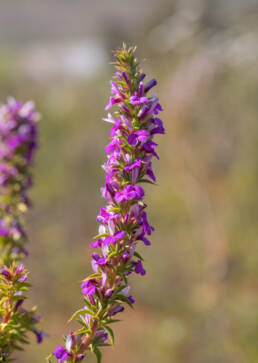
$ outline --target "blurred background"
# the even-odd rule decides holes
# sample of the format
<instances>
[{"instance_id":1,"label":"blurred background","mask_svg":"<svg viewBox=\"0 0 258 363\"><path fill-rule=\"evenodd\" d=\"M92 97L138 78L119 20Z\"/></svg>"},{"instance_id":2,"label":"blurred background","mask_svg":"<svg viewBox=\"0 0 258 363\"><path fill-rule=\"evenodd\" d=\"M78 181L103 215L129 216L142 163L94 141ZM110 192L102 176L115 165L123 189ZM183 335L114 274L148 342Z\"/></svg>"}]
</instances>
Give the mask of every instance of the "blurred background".
<instances>
[{"instance_id":1,"label":"blurred background","mask_svg":"<svg viewBox=\"0 0 258 363\"><path fill-rule=\"evenodd\" d=\"M90 254L88 246L97 229L96 216L103 202L99 190L105 180L101 166L105 159L104 147L108 142L109 126L101 121L110 92L109 81L113 74L112 51L124 42L138 46L137 54L149 78L156 78L160 81L157 88L164 110L162 116L166 130L166 136L158 136L160 162L156 162L154 168L158 178L158 186L146 188L150 222L156 227L150 248L142 247L147 273L146 278L132 278L132 293L136 300L135 311L127 311L120 317L124 320L115 327L116 335L116 349L105 348L103 363L159 363L258 363L258 192L258 122L258 0L109 0L103 1L69 0L0 0L0 99L2 103L10 95L22 100L34 99L42 116L40 124L40 149L37 156L35 173L35 185L30 195L35 205L28 218L30 256L27 262L33 286L29 305L37 305L42 318L42 328L51 336L39 346L33 341L26 352L17 354L17 363L40 363L62 340L62 335L72 328L66 323L73 311L81 307L80 282L90 271ZM96 362L91 357L89 363Z\"/></svg>"}]
</instances>

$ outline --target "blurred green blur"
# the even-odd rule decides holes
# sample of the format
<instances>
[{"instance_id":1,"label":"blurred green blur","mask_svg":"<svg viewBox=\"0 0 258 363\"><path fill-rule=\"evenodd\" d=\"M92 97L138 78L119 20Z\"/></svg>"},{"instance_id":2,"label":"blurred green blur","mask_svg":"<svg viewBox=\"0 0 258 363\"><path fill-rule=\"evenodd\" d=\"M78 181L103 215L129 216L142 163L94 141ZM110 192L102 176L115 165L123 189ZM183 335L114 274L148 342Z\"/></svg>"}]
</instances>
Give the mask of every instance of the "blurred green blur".
<instances>
[{"instance_id":1,"label":"blurred green blur","mask_svg":"<svg viewBox=\"0 0 258 363\"><path fill-rule=\"evenodd\" d=\"M42 117L40 124L40 144L34 172L35 184L31 196L34 204L28 222L30 256L26 262L33 287L28 305L37 305L42 318L42 328L51 335L38 347L34 335L26 351L16 355L18 363L40 363L58 344L62 344L62 336L73 328L67 322L72 313L82 306L79 283L91 270L88 246L97 231L96 215L104 201L98 192L104 181L104 173L101 166L105 159L104 147L108 142L109 126L100 120L105 116L104 108L110 93L109 80L112 76L112 51L124 41L129 45L137 45L139 58L148 77L159 79L157 90L164 110L162 116L166 130L166 136L158 136L160 161L154 165L159 185L147 187L147 200L150 223L156 227L151 247L141 247L148 274L143 278L137 276L132 278L132 294L136 300L135 309L121 314L123 321L116 326L116 349L105 348L103 363L159 363L258 363L258 192L258 101L258 4L256 0L134 0L93 2L88 0L63 1L59 0L0 0L0 99L3 103L9 95L24 101L34 99ZM96 362L91 357L89 363Z\"/></svg>"}]
</instances>

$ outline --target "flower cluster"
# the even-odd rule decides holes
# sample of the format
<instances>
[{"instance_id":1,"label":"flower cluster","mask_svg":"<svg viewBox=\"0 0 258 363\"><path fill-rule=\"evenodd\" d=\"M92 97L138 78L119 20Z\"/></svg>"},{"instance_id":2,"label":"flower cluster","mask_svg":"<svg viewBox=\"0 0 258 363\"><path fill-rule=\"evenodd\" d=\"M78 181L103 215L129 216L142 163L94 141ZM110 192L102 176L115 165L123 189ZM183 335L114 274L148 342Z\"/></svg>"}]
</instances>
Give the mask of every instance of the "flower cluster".
<instances>
[{"instance_id":1,"label":"flower cluster","mask_svg":"<svg viewBox=\"0 0 258 363\"><path fill-rule=\"evenodd\" d=\"M28 189L32 183L31 179L30 168L33 161L34 153L37 143L37 123L39 119L39 115L35 110L33 102L28 102L24 104L11 98L8 103L0 108L0 192L0 244L2 261L7 264L28 254L24 246L26 239L26 234L23 227L22 216L30 204L27 194Z\"/></svg>"},{"instance_id":2,"label":"flower cluster","mask_svg":"<svg viewBox=\"0 0 258 363\"><path fill-rule=\"evenodd\" d=\"M153 141L155 135L164 133L163 123L158 117L158 113L162 110L157 95L153 94L149 95L149 91L158 83L154 79L144 83L145 74L140 69L134 54L135 49L124 47L117 51L115 65L117 70L111 83L111 97L105 110L109 110L114 104L118 106L117 110L113 115L109 114L105 120L113 125L110 132L111 141L106 147L107 160L103 167L106 174L105 184L101 191L102 195L107 200L107 205L101 208L97 220L100 224L98 234L89 246L97 251L92 253L92 265L93 273L83 281L81 287L84 298L85 306L71 317L81 324L81 329L70 333L65 340L65 346L58 346L49 359L55 355L57 362L79 362L85 358L88 350L94 351L99 363L101 359L100 347L108 345L107 338L113 345L114 337L110 324L118 321L114 316L124 310L125 303L132 307L134 300L129 291L128 276L134 272L143 276L146 272L143 266L143 259L136 250L137 244L142 243L150 245L149 237L154 229L148 222L146 211L146 205L143 200L146 193L140 184L147 183L155 183L156 179L152 169L152 157L158 158L156 151L157 144Z\"/></svg>"},{"instance_id":3,"label":"flower cluster","mask_svg":"<svg viewBox=\"0 0 258 363\"><path fill-rule=\"evenodd\" d=\"M23 308L23 303L25 298L25 294L29 286L27 282L27 272L22 264L17 265L17 261L29 254L23 245L28 241L23 226L23 215L30 204L27 194L28 188L32 185L30 170L33 161L34 153L37 143L37 123L39 119L39 115L35 110L33 102L22 103L11 98L8 103L0 107L0 267L0 361L7 361L14 350L21 349L21 345L28 342L26 334L28 330L35 333L39 343L42 341L43 333L37 330L35 326L39 319L35 314L35 308L30 311Z\"/></svg>"}]
</instances>

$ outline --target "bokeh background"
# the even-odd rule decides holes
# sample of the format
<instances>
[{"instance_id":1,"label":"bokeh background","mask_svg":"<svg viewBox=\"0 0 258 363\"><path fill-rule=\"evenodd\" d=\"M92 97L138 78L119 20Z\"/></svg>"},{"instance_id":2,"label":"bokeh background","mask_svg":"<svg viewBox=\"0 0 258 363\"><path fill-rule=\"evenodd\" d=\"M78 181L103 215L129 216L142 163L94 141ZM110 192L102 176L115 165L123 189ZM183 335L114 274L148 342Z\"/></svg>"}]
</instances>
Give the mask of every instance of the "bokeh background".
<instances>
[{"instance_id":1,"label":"bokeh background","mask_svg":"<svg viewBox=\"0 0 258 363\"><path fill-rule=\"evenodd\" d=\"M97 229L95 218L103 202L99 192L104 180L104 173L100 166L105 160L104 147L108 141L108 125L101 121L109 94L109 82L114 70L110 64L113 50L124 42L138 46L138 55L148 76L160 80L157 88L164 110L162 117L166 128L166 135L158 137L160 160L154 167L158 178L158 186L146 188L150 222L157 228L152 238L152 246L141 248L146 260L147 276L132 278L132 291L136 301L135 310L123 313L123 322L116 326L116 349L105 348L103 363L258 363L258 192L258 4L257 0L107 0L100 1L80 0L0 0L0 99L3 103L10 94L21 100L34 99L42 115L40 126L40 144L35 171L35 185L31 195L35 205L28 218L31 254L27 262L33 287L29 304L37 305L43 318L42 327L51 336L40 346L36 345L34 337L26 352L17 354L17 363L41 363L62 339L72 326L66 323L73 311L81 307L80 282L90 271L90 254L88 246ZM90 356L89 363L95 362Z\"/></svg>"}]
</instances>

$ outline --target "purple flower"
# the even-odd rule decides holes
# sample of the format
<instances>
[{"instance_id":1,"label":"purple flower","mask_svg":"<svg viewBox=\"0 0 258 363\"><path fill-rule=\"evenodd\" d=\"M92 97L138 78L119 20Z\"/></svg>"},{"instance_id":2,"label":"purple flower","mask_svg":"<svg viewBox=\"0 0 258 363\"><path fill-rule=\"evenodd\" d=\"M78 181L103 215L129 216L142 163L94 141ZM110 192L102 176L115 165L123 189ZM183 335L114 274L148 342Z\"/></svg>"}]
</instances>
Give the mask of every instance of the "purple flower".
<instances>
[{"instance_id":1,"label":"purple flower","mask_svg":"<svg viewBox=\"0 0 258 363\"><path fill-rule=\"evenodd\" d=\"M94 248L101 247L102 241L103 240L99 239L91 243L89 247L92 248Z\"/></svg>"},{"instance_id":2,"label":"purple flower","mask_svg":"<svg viewBox=\"0 0 258 363\"><path fill-rule=\"evenodd\" d=\"M145 103L148 102L148 98L146 97L140 97L137 95L133 95L135 96L130 97L130 103L133 105L140 105Z\"/></svg>"},{"instance_id":3,"label":"purple flower","mask_svg":"<svg viewBox=\"0 0 258 363\"><path fill-rule=\"evenodd\" d=\"M124 170L132 170L136 168L138 168L138 170L141 166L143 162L142 159L137 159L132 163L127 164L124 168Z\"/></svg>"},{"instance_id":4,"label":"purple flower","mask_svg":"<svg viewBox=\"0 0 258 363\"><path fill-rule=\"evenodd\" d=\"M147 140L149 136L149 132L146 130L139 130L131 134L128 138L128 143L132 145L132 146L136 146L138 143L139 142L141 143L146 141Z\"/></svg>"},{"instance_id":5,"label":"purple flower","mask_svg":"<svg viewBox=\"0 0 258 363\"><path fill-rule=\"evenodd\" d=\"M16 268L15 273L16 275L20 275L24 270L24 264L21 264Z\"/></svg>"},{"instance_id":6,"label":"purple flower","mask_svg":"<svg viewBox=\"0 0 258 363\"><path fill-rule=\"evenodd\" d=\"M137 274L141 274L143 277L146 273L146 272L144 268L143 267L141 260L138 260L135 267L135 271Z\"/></svg>"},{"instance_id":7,"label":"purple flower","mask_svg":"<svg viewBox=\"0 0 258 363\"><path fill-rule=\"evenodd\" d=\"M156 143L150 140L148 140L143 146L145 150L146 151L148 152L152 152L155 148L157 145Z\"/></svg>"},{"instance_id":8,"label":"purple flower","mask_svg":"<svg viewBox=\"0 0 258 363\"><path fill-rule=\"evenodd\" d=\"M156 85L157 85L157 81L154 79L153 79L149 81L145 84L144 91L146 93L152 88Z\"/></svg>"},{"instance_id":9,"label":"purple flower","mask_svg":"<svg viewBox=\"0 0 258 363\"><path fill-rule=\"evenodd\" d=\"M114 137L116 133L120 128L122 123L121 119L117 119L114 126L111 128L110 135L112 137Z\"/></svg>"},{"instance_id":10,"label":"purple flower","mask_svg":"<svg viewBox=\"0 0 258 363\"><path fill-rule=\"evenodd\" d=\"M110 97L109 103L108 104L105 108L105 110L109 110L113 105L121 102L121 98L119 97L112 97L114 96Z\"/></svg>"},{"instance_id":11,"label":"purple flower","mask_svg":"<svg viewBox=\"0 0 258 363\"><path fill-rule=\"evenodd\" d=\"M122 203L120 202L127 201L133 199L139 200L143 198L144 196L144 191L142 187L138 186L129 185L125 187L122 192L117 192L115 196L115 201L118 203Z\"/></svg>"},{"instance_id":12,"label":"purple flower","mask_svg":"<svg viewBox=\"0 0 258 363\"><path fill-rule=\"evenodd\" d=\"M43 331L39 331L35 330L34 332L36 336L37 342L38 344L42 343L44 337L48 337L48 334Z\"/></svg>"},{"instance_id":13,"label":"purple flower","mask_svg":"<svg viewBox=\"0 0 258 363\"><path fill-rule=\"evenodd\" d=\"M137 238L139 240L143 241L146 246L149 246L151 244L149 240L145 237L145 233L144 232L140 234Z\"/></svg>"},{"instance_id":14,"label":"purple flower","mask_svg":"<svg viewBox=\"0 0 258 363\"><path fill-rule=\"evenodd\" d=\"M27 279L28 278L27 275L24 275L17 280L20 282L25 282Z\"/></svg>"},{"instance_id":15,"label":"purple flower","mask_svg":"<svg viewBox=\"0 0 258 363\"><path fill-rule=\"evenodd\" d=\"M128 298L132 305L133 303L134 305L135 301L132 296L128 296Z\"/></svg>"},{"instance_id":16,"label":"purple flower","mask_svg":"<svg viewBox=\"0 0 258 363\"><path fill-rule=\"evenodd\" d=\"M105 246L109 245L114 244L119 240L120 240L124 237L125 233L124 231L118 231L113 235L109 236L104 239L103 241L103 245Z\"/></svg>"},{"instance_id":17,"label":"purple flower","mask_svg":"<svg viewBox=\"0 0 258 363\"><path fill-rule=\"evenodd\" d=\"M5 269L1 269L0 272L6 279L11 280L12 276L10 272L9 271Z\"/></svg>"},{"instance_id":18,"label":"purple flower","mask_svg":"<svg viewBox=\"0 0 258 363\"><path fill-rule=\"evenodd\" d=\"M115 138L106 146L105 151L107 153L113 153L115 151L120 151L120 143L119 139Z\"/></svg>"},{"instance_id":19,"label":"purple flower","mask_svg":"<svg viewBox=\"0 0 258 363\"><path fill-rule=\"evenodd\" d=\"M82 292L84 295L89 297L90 296L96 293L96 286L94 281L90 280L85 280L87 281L83 281L83 283L81 285Z\"/></svg>"},{"instance_id":20,"label":"purple flower","mask_svg":"<svg viewBox=\"0 0 258 363\"><path fill-rule=\"evenodd\" d=\"M58 346L53 353L58 360L58 363L60 363L68 359L69 355L69 354L63 346Z\"/></svg>"},{"instance_id":21,"label":"purple flower","mask_svg":"<svg viewBox=\"0 0 258 363\"><path fill-rule=\"evenodd\" d=\"M0 231L0 235L5 236L7 236L10 232L11 231L7 228L1 228Z\"/></svg>"},{"instance_id":22,"label":"purple flower","mask_svg":"<svg viewBox=\"0 0 258 363\"><path fill-rule=\"evenodd\" d=\"M121 74L125 81L128 87L130 87L130 80L126 72L124 71L122 71Z\"/></svg>"},{"instance_id":23,"label":"purple flower","mask_svg":"<svg viewBox=\"0 0 258 363\"><path fill-rule=\"evenodd\" d=\"M155 125L153 129L152 127L151 133L152 135L157 134L163 134L165 133L165 129L164 129L162 121L158 118L155 118L154 123Z\"/></svg>"},{"instance_id":24,"label":"purple flower","mask_svg":"<svg viewBox=\"0 0 258 363\"><path fill-rule=\"evenodd\" d=\"M21 299L17 301L14 308L14 312L16 312L21 305L23 304L24 300L25 299Z\"/></svg>"},{"instance_id":25,"label":"purple flower","mask_svg":"<svg viewBox=\"0 0 258 363\"><path fill-rule=\"evenodd\" d=\"M147 219L147 215L146 212L143 211L139 219L140 225L142 229L143 232L148 234L149 236L153 230L154 232L154 227L150 226Z\"/></svg>"},{"instance_id":26,"label":"purple flower","mask_svg":"<svg viewBox=\"0 0 258 363\"><path fill-rule=\"evenodd\" d=\"M140 110L137 115L138 118L140 119L144 119L150 111L150 107L148 105L144 105Z\"/></svg>"},{"instance_id":27,"label":"purple flower","mask_svg":"<svg viewBox=\"0 0 258 363\"><path fill-rule=\"evenodd\" d=\"M110 310L108 314L109 316L113 316L120 312L122 312L124 309L125 308L121 305L119 305L115 307Z\"/></svg>"},{"instance_id":28,"label":"purple flower","mask_svg":"<svg viewBox=\"0 0 258 363\"><path fill-rule=\"evenodd\" d=\"M108 335L106 331L100 330L96 332L96 340L99 342L97 343L104 344L108 338Z\"/></svg>"}]
</instances>

